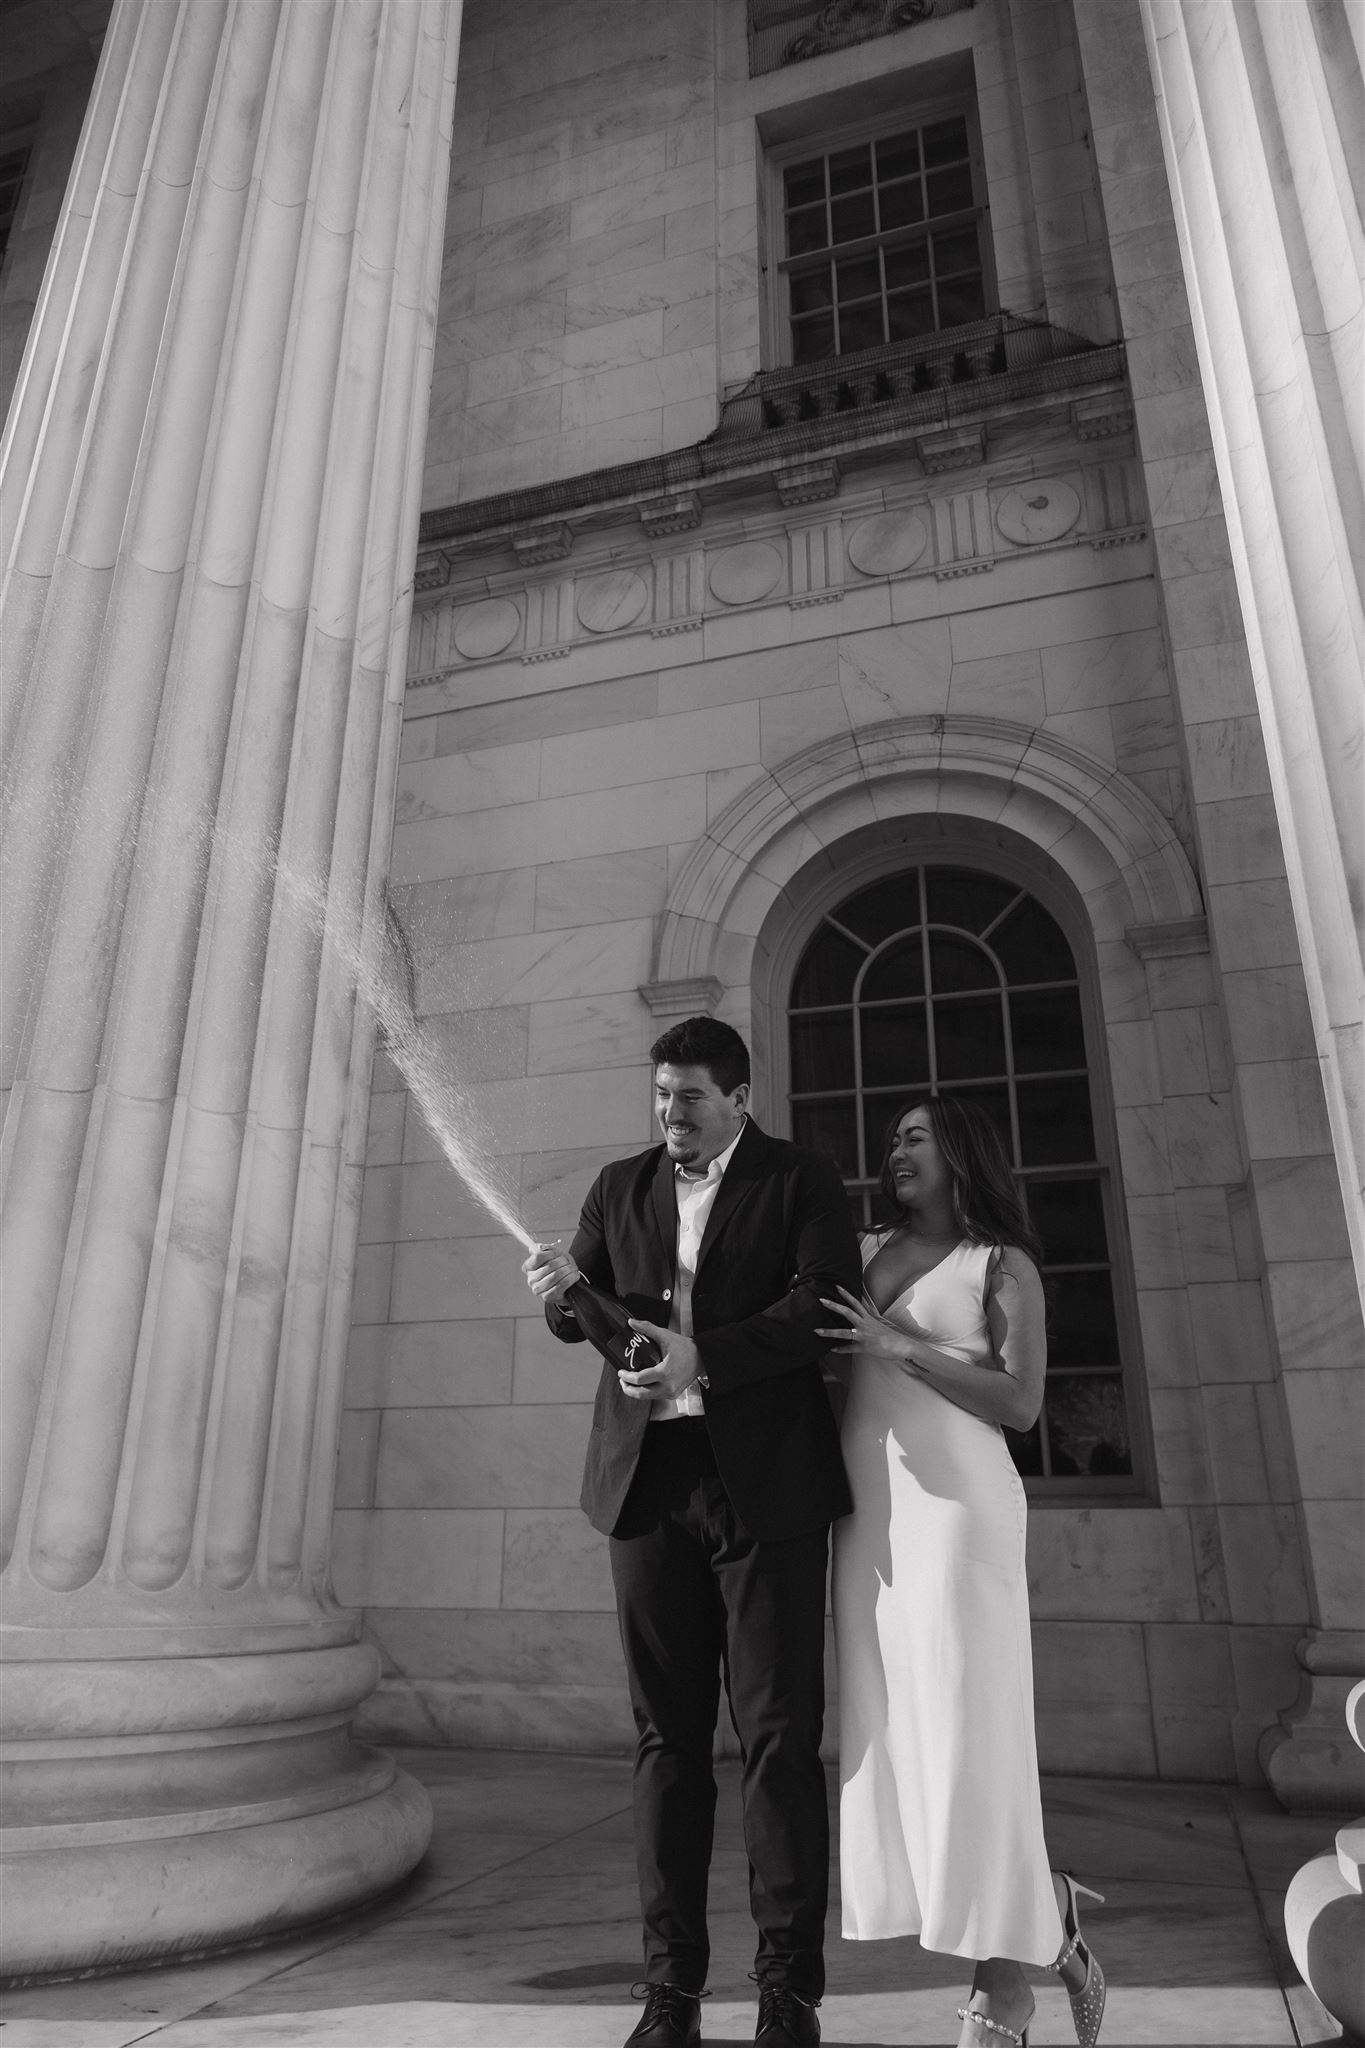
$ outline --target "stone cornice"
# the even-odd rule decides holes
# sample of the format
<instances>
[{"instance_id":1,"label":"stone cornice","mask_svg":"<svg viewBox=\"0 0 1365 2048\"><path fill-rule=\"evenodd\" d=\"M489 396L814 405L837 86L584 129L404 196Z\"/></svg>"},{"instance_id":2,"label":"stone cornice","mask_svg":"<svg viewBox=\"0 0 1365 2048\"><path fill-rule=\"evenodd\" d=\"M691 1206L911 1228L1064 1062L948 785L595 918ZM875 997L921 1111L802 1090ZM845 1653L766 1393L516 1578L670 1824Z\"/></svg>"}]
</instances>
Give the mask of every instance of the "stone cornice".
<instances>
[{"instance_id":1,"label":"stone cornice","mask_svg":"<svg viewBox=\"0 0 1365 2048\"><path fill-rule=\"evenodd\" d=\"M425 513L420 524L417 590L440 587L470 559L512 551L522 560L541 537L553 535L555 553L568 554L579 537L609 524L636 523L651 537L690 529L709 511L758 499L790 505L834 497L855 473L897 456L926 475L978 465L1029 437L1116 435L1132 425L1122 346L1095 347L1051 330L1014 323L1000 339L1007 317L979 325L981 373L955 385L948 366L933 389L915 389L899 351L879 351L860 367L768 372L725 399L720 426L706 441L665 455ZM805 418L798 401L809 398L815 386L819 415ZM1037 361L1040 334L1055 353ZM994 372L991 361L1008 356L1011 366ZM843 394L852 392L858 403L845 409Z\"/></svg>"}]
</instances>

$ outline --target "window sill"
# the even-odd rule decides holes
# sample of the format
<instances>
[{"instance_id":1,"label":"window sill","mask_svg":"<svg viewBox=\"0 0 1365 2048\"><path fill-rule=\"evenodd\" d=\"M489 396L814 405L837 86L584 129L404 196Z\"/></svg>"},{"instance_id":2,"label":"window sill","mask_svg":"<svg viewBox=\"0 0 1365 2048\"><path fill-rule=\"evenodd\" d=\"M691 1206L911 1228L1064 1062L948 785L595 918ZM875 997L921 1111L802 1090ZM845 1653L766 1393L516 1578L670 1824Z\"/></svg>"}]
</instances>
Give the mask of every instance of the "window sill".
<instances>
[{"instance_id":1,"label":"window sill","mask_svg":"<svg viewBox=\"0 0 1365 2048\"><path fill-rule=\"evenodd\" d=\"M723 397L720 423L710 445L761 441L765 448L811 447L865 432L953 423L984 408L1055 393L1071 385L1110 381L1122 375L1121 346L1094 344L1066 330L1005 314L922 338L802 365L789 365L762 371Z\"/></svg>"}]
</instances>

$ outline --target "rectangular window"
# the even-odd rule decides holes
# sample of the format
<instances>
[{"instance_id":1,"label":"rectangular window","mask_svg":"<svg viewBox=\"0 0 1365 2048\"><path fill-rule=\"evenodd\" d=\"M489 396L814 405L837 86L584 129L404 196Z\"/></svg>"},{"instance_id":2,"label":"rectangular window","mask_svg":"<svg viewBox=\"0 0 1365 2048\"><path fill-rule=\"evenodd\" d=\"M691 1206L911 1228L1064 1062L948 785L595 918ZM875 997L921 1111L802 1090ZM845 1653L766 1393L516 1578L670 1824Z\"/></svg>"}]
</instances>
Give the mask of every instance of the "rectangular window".
<instances>
[{"instance_id":1,"label":"rectangular window","mask_svg":"<svg viewBox=\"0 0 1365 2048\"><path fill-rule=\"evenodd\" d=\"M987 262L980 155L970 110L959 107L910 124L904 120L859 139L837 138L824 148L789 147L776 164L779 251L775 261L785 359L799 365L906 342L982 319L995 308Z\"/></svg>"}]
</instances>

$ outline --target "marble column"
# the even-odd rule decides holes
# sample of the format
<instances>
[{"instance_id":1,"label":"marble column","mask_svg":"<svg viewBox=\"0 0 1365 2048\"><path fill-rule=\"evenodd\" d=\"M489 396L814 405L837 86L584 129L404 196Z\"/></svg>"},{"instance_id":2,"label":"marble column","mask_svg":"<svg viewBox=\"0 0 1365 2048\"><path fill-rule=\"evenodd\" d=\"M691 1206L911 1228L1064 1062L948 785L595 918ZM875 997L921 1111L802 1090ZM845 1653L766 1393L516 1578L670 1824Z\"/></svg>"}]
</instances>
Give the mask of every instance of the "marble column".
<instances>
[{"instance_id":1,"label":"marble column","mask_svg":"<svg viewBox=\"0 0 1365 2048\"><path fill-rule=\"evenodd\" d=\"M1141 0L1146 42L1232 552L1332 1137L1358 1286L1365 1286L1365 960L1365 823L1361 807L1363 617L1361 583L1365 523L1359 127L1361 36L1359 12L1337 0L1245 0ZM1285 1373L1285 1407L1304 1496L1300 1511L1312 1577L1314 1624L1296 1651L1304 1674L1300 1699L1260 1743L1264 1772L1286 1806L1359 1805L1362 1760L1342 1736L1342 1711L1365 1666L1359 1478L1350 1492L1328 1476L1341 1401L1324 1402L1320 1373Z\"/></svg>"},{"instance_id":2,"label":"marble column","mask_svg":"<svg viewBox=\"0 0 1365 2048\"><path fill-rule=\"evenodd\" d=\"M1359 108L1362 76L1361 14L1344 0L1239 0L1140 0L1209 416L1358 1282L1365 1290L1365 958L1365 832L1359 790L1365 735L1359 679L1365 652L1360 573L1365 556L1365 421L1361 401L1365 307L1362 300Z\"/></svg>"},{"instance_id":3,"label":"marble column","mask_svg":"<svg viewBox=\"0 0 1365 2048\"><path fill-rule=\"evenodd\" d=\"M1341 0L1095 0L1076 14L1125 331L1139 384L1135 407L1153 514L1216 951L1222 959L1233 896L1265 903L1266 947L1243 946L1243 968L1290 960L1271 932L1282 850L1313 1035L1300 1049L1296 969L1284 973L1285 1003L1268 998L1260 1043L1242 1020L1232 1037L1269 1327L1279 1352L1280 1447L1296 1486L1298 1532L1308 1573L1311 1624L1298 1646L1301 1697L1261 1739L1259 1757L1274 1792L1289 1808L1359 1810L1365 1762L1343 1735L1344 1704L1365 1668L1364 1517L1358 1451L1362 1384L1359 1296L1365 1276L1365 1048L1362 1037L1365 834L1358 792L1365 733L1361 694L1365 439L1361 404L1360 15ZM1262 740L1274 817L1253 823ZM1230 553L1240 619L1233 619L1222 582ZM1197 358L1198 390L1187 381L1186 315ZM1255 699L1241 694L1240 625ZM1258 1063L1282 1085L1249 1087ZM1225 521L1227 555L1207 523ZM1204 805L1224 834L1206 836ZM1336 1185L1326 1184L1328 1134Z\"/></svg>"},{"instance_id":4,"label":"marble column","mask_svg":"<svg viewBox=\"0 0 1365 2048\"><path fill-rule=\"evenodd\" d=\"M368 1088L370 1025L354 994L354 950L378 924L387 856L451 137L459 0L117 0L6 431L0 561L3 565L6 928L4 1198L4 1726L8 1763L4 1970L16 1974L91 1968L245 1941L353 1904L399 1880L423 1853L431 1821L424 1793L348 1730L379 1669L329 1589L327 1537Z\"/></svg>"}]
</instances>

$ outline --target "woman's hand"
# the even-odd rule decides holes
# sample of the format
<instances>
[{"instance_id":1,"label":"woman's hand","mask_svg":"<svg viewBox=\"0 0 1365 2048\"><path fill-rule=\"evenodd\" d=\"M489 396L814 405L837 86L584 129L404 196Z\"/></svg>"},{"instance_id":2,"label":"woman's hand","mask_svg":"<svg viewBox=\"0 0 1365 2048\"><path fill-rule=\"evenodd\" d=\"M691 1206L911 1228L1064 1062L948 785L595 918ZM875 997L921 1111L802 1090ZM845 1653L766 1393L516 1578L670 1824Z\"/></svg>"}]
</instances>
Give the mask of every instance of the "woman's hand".
<instances>
[{"instance_id":1,"label":"woman's hand","mask_svg":"<svg viewBox=\"0 0 1365 2048\"><path fill-rule=\"evenodd\" d=\"M825 1307L845 1320L838 1328L820 1329L815 1333L831 1340L844 1352L863 1352L890 1360L913 1372L917 1370L910 1348L911 1339L924 1334L915 1324L909 1328L889 1322L867 1303L840 1286L841 1301L822 1300Z\"/></svg>"}]
</instances>

